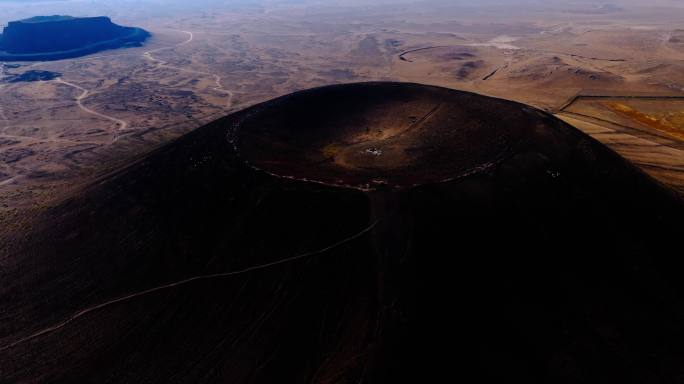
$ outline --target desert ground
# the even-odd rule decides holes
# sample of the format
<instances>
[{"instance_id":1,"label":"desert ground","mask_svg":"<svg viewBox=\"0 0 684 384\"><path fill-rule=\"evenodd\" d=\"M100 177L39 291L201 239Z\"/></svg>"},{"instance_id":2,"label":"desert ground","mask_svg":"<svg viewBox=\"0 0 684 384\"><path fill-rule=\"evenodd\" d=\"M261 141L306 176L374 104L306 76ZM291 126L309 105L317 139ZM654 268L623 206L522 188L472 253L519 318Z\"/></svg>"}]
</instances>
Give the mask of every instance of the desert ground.
<instances>
[{"instance_id":1,"label":"desert ground","mask_svg":"<svg viewBox=\"0 0 684 384\"><path fill-rule=\"evenodd\" d=\"M256 6L187 13L182 17L170 12L139 12L135 7L110 13L106 5L92 10L93 14L109 12L115 22L143 27L154 35L143 47L108 51L76 59L48 62L0 64L0 220L1 225L20 227L29 222L30 213L52 205L69 191L93 180L172 140L223 115L298 90L331 84L382 80L422 83L469 91L526 103L554 114L612 148L668 187L684 194L684 32L681 25L684 9L671 2L657 2L647 7L636 2L615 6L594 6L580 3L525 9L499 6L467 7L442 2L393 5L354 3L331 5L307 2ZM8 2L1 23L35 10ZM40 80L40 76L16 77L30 71L46 72L51 80Z\"/></svg>"}]
</instances>

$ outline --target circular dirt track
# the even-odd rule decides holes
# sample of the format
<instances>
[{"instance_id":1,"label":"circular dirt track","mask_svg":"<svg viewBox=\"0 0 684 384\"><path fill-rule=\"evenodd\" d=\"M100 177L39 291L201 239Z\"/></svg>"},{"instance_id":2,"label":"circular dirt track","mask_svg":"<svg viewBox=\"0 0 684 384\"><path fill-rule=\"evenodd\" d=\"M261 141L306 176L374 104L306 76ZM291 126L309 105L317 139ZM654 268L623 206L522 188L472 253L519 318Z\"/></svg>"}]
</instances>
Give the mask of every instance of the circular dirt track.
<instances>
[{"instance_id":1,"label":"circular dirt track","mask_svg":"<svg viewBox=\"0 0 684 384\"><path fill-rule=\"evenodd\" d=\"M541 117L527 107L507 101L449 89L413 84L381 83L363 83L320 88L286 96L261 106L241 122L238 137L238 147L242 155L254 166L277 175L369 190L381 185L399 188L452 179L487 169L511 153L514 146L524 139L537 124L543 124Z\"/></svg>"},{"instance_id":2,"label":"circular dirt track","mask_svg":"<svg viewBox=\"0 0 684 384\"><path fill-rule=\"evenodd\" d=\"M684 377L684 291L681 228L684 209L679 198L603 145L552 116L528 106L462 92L412 84L368 83L326 87L292 94L234 113L192 132L116 172L110 173L35 218L32 228L16 230L16 241L0 246L0 383L330 383L409 384L460 381L468 383L672 383Z\"/></svg>"}]
</instances>

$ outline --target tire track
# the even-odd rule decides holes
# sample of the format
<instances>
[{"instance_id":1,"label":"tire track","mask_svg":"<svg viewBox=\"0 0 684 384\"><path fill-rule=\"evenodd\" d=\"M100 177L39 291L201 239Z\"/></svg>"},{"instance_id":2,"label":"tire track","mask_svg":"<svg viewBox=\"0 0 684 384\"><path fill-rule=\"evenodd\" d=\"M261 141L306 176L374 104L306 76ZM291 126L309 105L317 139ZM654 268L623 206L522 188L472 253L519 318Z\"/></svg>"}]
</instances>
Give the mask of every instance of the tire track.
<instances>
[{"instance_id":1,"label":"tire track","mask_svg":"<svg viewBox=\"0 0 684 384\"><path fill-rule=\"evenodd\" d=\"M275 261L229 272L196 276L137 292L101 303L78 311L59 323L41 330L4 346L0 347L0 352L4 351L42 336L46 335L63 328L78 319L89 314L99 310L113 305L131 300L157 292L189 284L194 282L208 280L230 277L264 269L292 262L321 254L353 241L372 231L380 220L376 220L374 223L357 233L324 248Z\"/></svg>"}]
</instances>

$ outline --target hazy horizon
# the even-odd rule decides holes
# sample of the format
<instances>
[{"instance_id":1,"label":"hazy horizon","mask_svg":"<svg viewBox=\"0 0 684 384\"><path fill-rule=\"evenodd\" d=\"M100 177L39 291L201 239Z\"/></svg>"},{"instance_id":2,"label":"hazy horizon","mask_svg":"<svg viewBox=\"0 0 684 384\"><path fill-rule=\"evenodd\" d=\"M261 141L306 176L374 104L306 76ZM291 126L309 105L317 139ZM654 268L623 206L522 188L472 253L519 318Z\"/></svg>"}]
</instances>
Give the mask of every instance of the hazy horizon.
<instances>
[{"instance_id":1,"label":"hazy horizon","mask_svg":"<svg viewBox=\"0 0 684 384\"><path fill-rule=\"evenodd\" d=\"M61 14L79 17L94 16L109 16L115 19L138 21L155 17L163 18L172 16L180 12L209 13L219 11L256 10L273 9L280 7L305 6L312 9L366 8L370 9L385 8L392 5L423 4L427 7L439 7L443 9L486 9L490 12L509 10L514 14L489 15L494 18L516 16L555 9L571 11L584 7L605 8L613 12L620 12L620 6L647 12L655 7L669 7L679 9L684 8L684 3L672 0L654 0L646 4L639 0L587 1L535 0L487 0L475 2L463 0L425 0L421 1L397 0L368 1L364 0L332 1L308 0L244 0L227 2L218 0L199 0L195 1L175 0L122 0L115 2L100 0L0 0L3 9L0 13L0 25L6 25L7 22L35 16L43 16ZM448 15L453 18L459 15Z\"/></svg>"}]
</instances>

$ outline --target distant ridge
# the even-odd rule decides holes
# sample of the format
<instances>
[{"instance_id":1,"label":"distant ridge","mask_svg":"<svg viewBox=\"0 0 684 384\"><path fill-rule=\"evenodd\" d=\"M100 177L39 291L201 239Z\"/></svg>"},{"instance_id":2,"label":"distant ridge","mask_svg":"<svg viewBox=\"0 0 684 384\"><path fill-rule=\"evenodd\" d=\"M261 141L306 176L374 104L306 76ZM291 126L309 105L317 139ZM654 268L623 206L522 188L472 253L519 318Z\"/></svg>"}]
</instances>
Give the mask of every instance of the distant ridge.
<instances>
[{"instance_id":1,"label":"distant ridge","mask_svg":"<svg viewBox=\"0 0 684 384\"><path fill-rule=\"evenodd\" d=\"M38 16L22 20L10 22L0 37L0 60L7 61L33 61L56 60L83 56L104 50L139 45L149 37L150 33L140 28L119 26L105 16L81 18L59 15L52 16Z\"/></svg>"}]
</instances>

